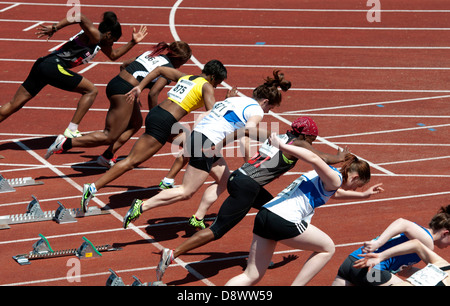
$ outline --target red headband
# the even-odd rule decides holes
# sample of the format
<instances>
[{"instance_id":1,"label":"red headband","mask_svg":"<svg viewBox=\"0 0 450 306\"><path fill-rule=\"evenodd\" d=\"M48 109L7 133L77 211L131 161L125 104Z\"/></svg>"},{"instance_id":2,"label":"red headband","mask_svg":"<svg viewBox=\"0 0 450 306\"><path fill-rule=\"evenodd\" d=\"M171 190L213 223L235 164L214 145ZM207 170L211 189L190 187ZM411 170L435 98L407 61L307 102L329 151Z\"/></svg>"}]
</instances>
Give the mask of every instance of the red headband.
<instances>
[{"instance_id":1,"label":"red headband","mask_svg":"<svg viewBox=\"0 0 450 306\"><path fill-rule=\"evenodd\" d=\"M312 118L308 117L298 117L291 125L291 126L294 132L298 134L310 135L314 136L318 136L318 129L316 124Z\"/></svg>"}]
</instances>

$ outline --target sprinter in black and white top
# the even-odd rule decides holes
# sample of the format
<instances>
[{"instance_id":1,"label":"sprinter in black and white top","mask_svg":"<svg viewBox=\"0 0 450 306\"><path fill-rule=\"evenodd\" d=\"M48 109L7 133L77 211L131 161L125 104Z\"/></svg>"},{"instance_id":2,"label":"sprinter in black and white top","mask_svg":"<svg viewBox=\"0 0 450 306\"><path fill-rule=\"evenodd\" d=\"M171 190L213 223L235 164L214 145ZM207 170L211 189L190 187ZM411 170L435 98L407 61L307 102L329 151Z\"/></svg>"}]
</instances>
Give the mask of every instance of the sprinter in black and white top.
<instances>
[{"instance_id":1,"label":"sprinter in black and white top","mask_svg":"<svg viewBox=\"0 0 450 306\"><path fill-rule=\"evenodd\" d=\"M109 82L106 88L106 94L110 103L105 122L105 127L103 131L97 131L72 139L63 135L59 135L55 141L49 148L44 157L47 159L54 153L59 153L69 150L74 147L94 147L108 145L109 146L102 155L98 157L97 163L108 168L112 167L116 161L115 153L142 127L143 121L141 113L141 105L137 100L132 103L127 102L127 98L126 94L141 82L150 72L159 67L179 68L183 65L190 59L192 52L188 44L182 41L176 41L169 44L162 42L153 47L153 51L148 51L122 64L120 73ZM148 84L145 88L149 89L148 100L149 110L156 106L159 94L171 81L163 77L159 76Z\"/></svg>"},{"instance_id":2,"label":"sprinter in black and white top","mask_svg":"<svg viewBox=\"0 0 450 306\"><path fill-rule=\"evenodd\" d=\"M215 192L219 194L225 190L230 171L223 157L219 156L206 156L203 149L207 149L222 141L225 136L242 127L256 127L266 113L281 103L281 93L278 87L285 91L289 89L292 84L284 79L284 75L275 69L272 78L268 77L265 83L257 87L253 93L253 98L245 97L236 97L228 98L224 101L216 103L211 111L204 116L194 129L186 146L186 154L189 154L189 161L181 187L163 190L158 194L144 202L138 199L134 200L124 219L124 229L145 211L160 206L172 204L179 201L190 199L195 192L201 187L210 173L215 181L204 193ZM245 150L245 159L249 159L249 146Z\"/></svg>"}]
</instances>

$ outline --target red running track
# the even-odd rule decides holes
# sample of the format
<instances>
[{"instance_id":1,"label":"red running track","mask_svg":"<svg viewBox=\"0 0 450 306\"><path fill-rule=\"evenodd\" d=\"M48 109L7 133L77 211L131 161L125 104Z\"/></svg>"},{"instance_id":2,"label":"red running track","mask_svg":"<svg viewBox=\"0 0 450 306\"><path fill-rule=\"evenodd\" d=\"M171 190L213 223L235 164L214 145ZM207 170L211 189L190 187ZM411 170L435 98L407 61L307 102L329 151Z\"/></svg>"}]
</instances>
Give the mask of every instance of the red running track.
<instances>
[{"instance_id":1,"label":"red running track","mask_svg":"<svg viewBox=\"0 0 450 306\"><path fill-rule=\"evenodd\" d=\"M150 35L124 57L135 57L159 41L173 41L175 34L190 44L196 60L203 64L216 57L228 67L229 77L226 84L238 86L242 93L248 95L275 68L281 68L294 87L284 95L283 104L263 122L278 124L282 133L298 115L310 115L318 124L321 137L314 146L332 154L338 147L349 146L352 152L372 163L372 184L383 182L386 192L369 200L341 202L333 200L317 211L311 222L330 235L337 247L336 254L324 269L311 281L310 285L331 285L341 261L364 241L374 238L395 219L402 217L426 226L440 206L449 204L450 158L450 88L447 81L450 64L447 59L448 5L441 1L383 1L381 23L369 23L366 18L368 8L364 1L229 1L214 3L207 1L181 1L177 10L173 9L176 1L107 1L98 0L82 8L82 12L97 21L108 6L118 14L124 30L123 43L130 38L132 25L148 24ZM0 285L105 285L110 268L118 272L125 282L131 284L133 274L145 281L154 281L160 247L175 248L190 235L186 219L196 211L203 189L190 200L148 212L137 221L134 229L122 230L122 218L134 198L147 198L156 192L154 187L167 172L174 160L168 145L154 157L101 190L93 204L111 209L113 214L79 219L77 223L61 225L51 222L12 225L10 230L0 230ZM75 149L45 161L43 156L54 137L65 129L72 115L79 96L48 87L23 109L1 124L0 135L0 173L7 178L32 177L45 185L18 188L13 193L0 193L0 216L25 212L32 195L38 198L43 210L55 210L59 201L69 208L79 208L82 184L94 181L106 171L92 163L105 148ZM59 31L50 41L36 39L33 29L38 22L52 23L65 16L68 8L57 1L30 0L28 4L0 3L0 45L2 52L0 63L0 87L6 104L26 77L34 61L78 31L75 26ZM242 271L251 244L254 210L243 221L223 238L180 257L178 262L167 269L164 281L170 285L221 285ZM46 236L54 249L78 248L84 235L96 245L111 244L124 248L119 252L104 253L102 258L81 261L81 282L69 282L67 276L71 269L66 258L39 260L28 266L19 266L11 256L28 252L40 233ZM78 68L80 72L98 86L101 92L79 128L84 132L102 129L109 102L104 94L105 84L118 73L119 63L109 63L101 53L92 65ZM310 253L279 245L273 258L276 268L269 270L259 285L290 285ZM309 168L300 162L292 171L266 187L274 195ZM197 62L191 61L180 70L187 73L199 73ZM232 170L241 166L242 157L227 157L227 162ZM213 218L226 196L222 195L207 216ZM126 156L134 142L135 138L120 151L120 155ZM170 30L170 11L175 15L174 32ZM216 89L218 100L225 95L226 87ZM182 121L190 125L196 114L191 114ZM449 258L449 250L437 250L440 255ZM182 171L177 177L178 184L182 179Z\"/></svg>"}]
</instances>

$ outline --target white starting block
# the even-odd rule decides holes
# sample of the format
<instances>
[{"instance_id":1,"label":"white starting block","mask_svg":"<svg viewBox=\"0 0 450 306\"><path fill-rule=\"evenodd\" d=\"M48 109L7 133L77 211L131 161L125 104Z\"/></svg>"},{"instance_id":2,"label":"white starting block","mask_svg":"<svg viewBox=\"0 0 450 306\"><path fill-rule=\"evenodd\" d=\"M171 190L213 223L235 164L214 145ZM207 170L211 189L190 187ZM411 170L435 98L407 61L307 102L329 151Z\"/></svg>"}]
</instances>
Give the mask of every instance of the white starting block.
<instances>
[{"instance_id":1,"label":"white starting block","mask_svg":"<svg viewBox=\"0 0 450 306\"><path fill-rule=\"evenodd\" d=\"M75 218L79 218L98 215L110 214L109 210L102 210L96 206L90 207L86 213L80 208L74 209L66 209L63 204L58 201L59 206L57 210L53 211L42 211L39 202L36 197L32 195L33 200L28 204L26 213L13 215L0 216L0 229L9 229L11 224L16 224L37 222L53 220L60 224L78 222Z\"/></svg>"},{"instance_id":2,"label":"white starting block","mask_svg":"<svg viewBox=\"0 0 450 306\"><path fill-rule=\"evenodd\" d=\"M29 177L19 178L9 179L5 179L0 173L0 193L7 192L15 192L14 188L26 186L40 185L45 184L41 181L35 181L33 178Z\"/></svg>"},{"instance_id":3,"label":"white starting block","mask_svg":"<svg viewBox=\"0 0 450 306\"><path fill-rule=\"evenodd\" d=\"M107 280L106 285L107 286L126 286L122 279L116 272L111 269L108 270L112 273L111 274ZM133 286L168 286L161 281L158 281L146 283L141 282L136 276L131 276L133 277L135 281L130 285Z\"/></svg>"}]
</instances>

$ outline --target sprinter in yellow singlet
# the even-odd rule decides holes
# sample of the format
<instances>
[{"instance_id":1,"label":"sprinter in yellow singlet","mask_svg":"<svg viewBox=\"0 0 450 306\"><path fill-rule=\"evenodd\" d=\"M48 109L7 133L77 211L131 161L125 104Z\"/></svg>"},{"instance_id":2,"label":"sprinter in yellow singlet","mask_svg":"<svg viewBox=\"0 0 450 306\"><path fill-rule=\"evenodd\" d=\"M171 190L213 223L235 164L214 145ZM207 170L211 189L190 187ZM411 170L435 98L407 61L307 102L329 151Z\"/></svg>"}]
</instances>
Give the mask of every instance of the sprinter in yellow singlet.
<instances>
[{"instance_id":1,"label":"sprinter in yellow singlet","mask_svg":"<svg viewBox=\"0 0 450 306\"><path fill-rule=\"evenodd\" d=\"M214 90L227 76L227 70L220 61L215 60L211 60L204 67L200 75L186 75L177 70L166 67L158 67L146 76L139 85L132 89L128 95L129 101L133 102L138 99L141 92L151 80L161 76L178 82L168 93L168 97L162 102L151 110L147 116L145 122L146 127L145 133L141 135L126 158L117 163L107 172L94 183L90 184L84 184L81 206L85 212L87 209L88 203L97 191L126 172L133 169L156 154L164 145L167 141L171 142L179 133L179 129L175 125L178 121L190 112L204 106L209 111L215 103Z\"/></svg>"}]
</instances>

